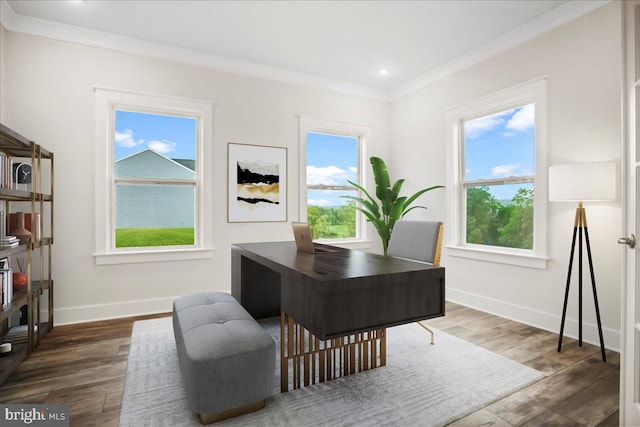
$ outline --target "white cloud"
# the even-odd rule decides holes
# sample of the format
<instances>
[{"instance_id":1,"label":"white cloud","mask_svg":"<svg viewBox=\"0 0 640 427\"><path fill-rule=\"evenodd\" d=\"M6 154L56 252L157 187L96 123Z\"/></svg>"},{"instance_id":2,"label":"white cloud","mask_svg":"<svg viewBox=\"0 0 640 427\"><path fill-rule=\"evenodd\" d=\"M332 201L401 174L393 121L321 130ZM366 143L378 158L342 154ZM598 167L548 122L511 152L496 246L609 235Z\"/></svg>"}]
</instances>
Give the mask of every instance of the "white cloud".
<instances>
[{"instance_id":1,"label":"white cloud","mask_svg":"<svg viewBox=\"0 0 640 427\"><path fill-rule=\"evenodd\" d=\"M535 123L535 104L529 104L524 106L512 116L512 117L507 123L505 128L519 132L526 131L534 127Z\"/></svg>"},{"instance_id":2,"label":"white cloud","mask_svg":"<svg viewBox=\"0 0 640 427\"><path fill-rule=\"evenodd\" d=\"M133 132L131 129L127 129L122 133L115 131L115 141L119 146L127 148L133 148L144 144L144 140L142 139L135 140Z\"/></svg>"},{"instance_id":3,"label":"white cloud","mask_svg":"<svg viewBox=\"0 0 640 427\"><path fill-rule=\"evenodd\" d=\"M518 169L519 167L518 165L512 164L509 164L505 165L499 165L495 167L492 168L491 172L491 176L496 177L505 177L512 176L514 171Z\"/></svg>"},{"instance_id":4,"label":"white cloud","mask_svg":"<svg viewBox=\"0 0 640 427\"><path fill-rule=\"evenodd\" d=\"M151 149L162 154L166 154L175 151L176 143L171 141L165 140L157 141L159 140L148 141L147 146Z\"/></svg>"},{"instance_id":5,"label":"white cloud","mask_svg":"<svg viewBox=\"0 0 640 427\"><path fill-rule=\"evenodd\" d=\"M514 113L514 109L509 110L472 120L466 121L464 127L465 133L465 137L469 139L473 139L478 137L485 133L500 127L508 130L511 132L504 132L503 136L507 137L515 135L518 132L524 132L534 127L535 123L535 104L529 104L520 108ZM513 115L510 119L506 121L505 116Z\"/></svg>"},{"instance_id":6,"label":"white cloud","mask_svg":"<svg viewBox=\"0 0 640 427\"><path fill-rule=\"evenodd\" d=\"M329 185L341 185L346 179L352 180L355 178L354 174L349 171L339 168L335 166L319 167L309 165L307 168L307 185L314 185L322 184Z\"/></svg>"},{"instance_id":7,"label":"white cloud","mask_svg":"<svg viewBox=\"0 0 640 427\"><path fill-rule=\"evenodd\" d=\"M505 121L504 116L511 112L507 111L479 118L473 120L465 121L464 126L465 137L470 139L479 137L481 135L500 126L504 125Z\"/></svg>"},{"instance_id":8,"label":"white cloud","mask_svg":"<svg viewBox=\"0 0 640 427\"><path fill-rule=\"evenodd\" d=\"M508 164L504 165L499 165L492 168L491 173L491 177L501 178L513 176L532 175L532 172L518 164Z\"/></svg>"},{"instance_id":9,"label":"white cloud","mask_svg":"<svg viewBox=\"0 0 640 427\"><path fill-rule=\"evenodd\" d=\"M357 167L352 166L348 168L350 172L354 174L354 176L357 172Z\"/></svg>"}]
</instances>

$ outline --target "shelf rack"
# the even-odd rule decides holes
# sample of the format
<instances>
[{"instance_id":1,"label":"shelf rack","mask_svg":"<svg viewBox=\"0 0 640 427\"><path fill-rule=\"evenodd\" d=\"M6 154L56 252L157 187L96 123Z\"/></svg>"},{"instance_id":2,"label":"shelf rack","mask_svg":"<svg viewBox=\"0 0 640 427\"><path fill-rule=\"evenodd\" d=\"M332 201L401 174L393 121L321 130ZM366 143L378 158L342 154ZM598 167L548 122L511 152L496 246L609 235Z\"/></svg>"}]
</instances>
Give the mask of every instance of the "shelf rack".
<instances>
[{"instance_id":1,"label":"shelf rack","mask_svg":"<svg viewBox=\"0 0 640 427\"><path fill-rule=\"evenodd\" d=\"M12 342L12 352L7 355L0 355L0 385L4 383L11 374L30 353L37 348L43 336L53 328L53 309L54 283L51 272L53 236L54 188L53 178L54 166L54 154L33 141L26 138L4 125L0 123L0 151L11 158L30 159L32 174L30 190L23 190L14 188L0 187L0 201L8 215L11 210L11 204L17 202L27 203L30 208L23 211L31 213L31 230L35 230L38 225L41 230L41 238L37 240L33 238L29 241L12 248L0 248L0 258L8 258L26 254L27 258L26 268L27 280L27 287L14 292L12 302L0 308L0 342L7 341ZM27 306L27 325L11 329L11 316ZM43 161L50 161L47 190L43 191ZM47 294L47 319L41 319L42 299ZM33 269L34 257L39 260L39 270L36 281ZM36 225L36 213L40 213L41 223ZM48 204L48 218L44 218L45 214L45 204ZM44 237L46 223L48 226L48 236Z\"/></svg>"}]
</instances>

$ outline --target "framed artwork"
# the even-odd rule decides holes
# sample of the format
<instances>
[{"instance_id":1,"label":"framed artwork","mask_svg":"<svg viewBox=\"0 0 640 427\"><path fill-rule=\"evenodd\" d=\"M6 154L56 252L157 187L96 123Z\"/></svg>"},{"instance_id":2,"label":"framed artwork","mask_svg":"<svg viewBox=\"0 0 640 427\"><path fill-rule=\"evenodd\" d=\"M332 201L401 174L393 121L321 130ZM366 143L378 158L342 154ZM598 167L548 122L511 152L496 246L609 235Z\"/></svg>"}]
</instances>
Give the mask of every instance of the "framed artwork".
<instances>
[{"instance_id":1,"label":"framed artwork","mask_svg":"<svg viewBox=\"0 0 640 427\"><path fill-rule=\"evenodd\" d=\"M245 144L228 143L228 222L287 222L287 147L262 146Z\"/></svg>"}]
</instances>

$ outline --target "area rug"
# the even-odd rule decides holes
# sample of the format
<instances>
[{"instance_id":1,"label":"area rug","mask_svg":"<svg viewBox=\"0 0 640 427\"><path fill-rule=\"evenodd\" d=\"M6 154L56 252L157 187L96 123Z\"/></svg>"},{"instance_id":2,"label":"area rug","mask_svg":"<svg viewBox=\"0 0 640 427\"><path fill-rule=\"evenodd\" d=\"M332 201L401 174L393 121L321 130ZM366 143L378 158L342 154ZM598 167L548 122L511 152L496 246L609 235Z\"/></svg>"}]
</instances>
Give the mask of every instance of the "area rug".
<instances>
[{"instance_id":1,"label":"area rug","mask_svg":"<svg viewBox=\"0 0 640 427\"><path fill-rule=\"evenodd\" d=\"M387 329L387 366L285 393L279 393L279 354L276 354L276 373L274 377L274 394L268 398L264 409L215 424L221 426L370 426L377 425L443 426L467 415L542 378L543 373L437 330L435 345L430 345L430 337L418 324L408 324ZM134 322L119 421L119 426L199 426L198 417L188 408L178 363L171 317ZM260 324L279 342L279 319L268 319Z\"/></svg>"}]
</instances>

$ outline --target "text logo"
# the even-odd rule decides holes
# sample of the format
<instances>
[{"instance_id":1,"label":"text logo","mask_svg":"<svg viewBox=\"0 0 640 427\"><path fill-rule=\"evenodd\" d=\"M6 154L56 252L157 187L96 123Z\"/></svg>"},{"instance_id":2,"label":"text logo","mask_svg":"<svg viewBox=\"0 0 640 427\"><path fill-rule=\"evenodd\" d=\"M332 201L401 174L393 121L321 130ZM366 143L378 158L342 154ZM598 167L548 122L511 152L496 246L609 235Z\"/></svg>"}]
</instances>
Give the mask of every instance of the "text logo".
<instances>
[{"instance_id":1,"label":"text logo","mask_svg":"<svg viewBox=\"0 0 640 427\"><path fill-rule=\"evenodd\" d=\"M0 405L0 424L4 426L24 426L69 427L70 424L69 405L59 404L8 404L6 405Z\"/></svg>"}]
</instances>

